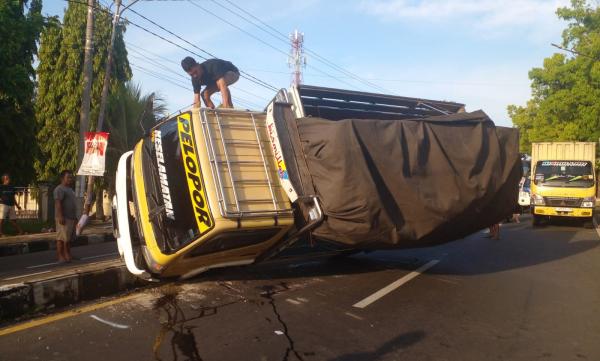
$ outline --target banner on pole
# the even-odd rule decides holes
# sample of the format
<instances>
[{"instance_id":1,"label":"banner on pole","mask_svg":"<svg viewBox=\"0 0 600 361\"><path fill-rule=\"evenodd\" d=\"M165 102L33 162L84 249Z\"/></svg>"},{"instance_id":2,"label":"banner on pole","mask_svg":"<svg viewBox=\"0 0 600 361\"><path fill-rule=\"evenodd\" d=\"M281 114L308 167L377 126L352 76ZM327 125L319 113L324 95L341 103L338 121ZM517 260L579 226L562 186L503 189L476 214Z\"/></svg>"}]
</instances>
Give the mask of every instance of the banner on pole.
<instances>
[{"instance_id":1,"label":"banner on pole","mask_svg":"<svg viewBox=\"0 0 600 361\"><path fill-rule=\"evenodd\" d=\"M84 155L81 165L77 174L79 175L98 176L103 176L105 171L105 159L109 133L105 132L85 132Z\"/></svg>"}]
</instances>

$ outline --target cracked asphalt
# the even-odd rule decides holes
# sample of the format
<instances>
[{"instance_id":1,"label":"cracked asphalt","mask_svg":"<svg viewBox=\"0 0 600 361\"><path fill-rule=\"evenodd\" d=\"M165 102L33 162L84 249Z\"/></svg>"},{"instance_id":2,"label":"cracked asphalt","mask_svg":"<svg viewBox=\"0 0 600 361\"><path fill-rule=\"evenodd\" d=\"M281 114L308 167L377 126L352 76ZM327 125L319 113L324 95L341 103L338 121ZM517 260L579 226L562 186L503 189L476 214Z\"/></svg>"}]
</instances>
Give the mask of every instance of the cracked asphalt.
<instances>
[{"instance_id":1,"label":"cracked asphalt","mask_svg":"<svg viewBox=\"0 0 600 361\"><path fill-rule=\"evenodd\" d=\"M140 291L120 303L118 298L108 306L85 312L72 309L70 316L23 330L18 330L0 337L0 360L336 360L600 360L600 248L600 237L596 230L579 228L571 224L552 225L534 229L526 222L502 226L500 241L488 240L481 232L442 246L414 250L382 251L335 259L306 259L255 266L215 270L184 283L171 283ZM402 284L362 308L353 307L356 303L392 284ZM410 274L431 260L440 261L422 274Z\"/></svg>"}]
</instances>

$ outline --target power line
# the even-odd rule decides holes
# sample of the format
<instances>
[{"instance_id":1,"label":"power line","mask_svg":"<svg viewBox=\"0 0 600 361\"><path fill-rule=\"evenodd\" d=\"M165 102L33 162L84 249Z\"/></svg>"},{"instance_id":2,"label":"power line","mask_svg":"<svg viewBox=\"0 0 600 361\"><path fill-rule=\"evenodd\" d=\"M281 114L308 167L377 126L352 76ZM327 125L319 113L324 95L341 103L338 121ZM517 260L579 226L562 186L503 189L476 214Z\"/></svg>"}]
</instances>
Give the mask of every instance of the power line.
<instances>
[{"instance_id":1,"label":"power line","mask_svg":"<svg viewBox=\"0 0 600 361\"><path fill-rule=\"evenodd\" d=\"M152 59L146 57L142 58L133 54L130 55L143 61L147 61L163 70L166 70L170 72L187 81L189 81L189 77L187 77L179 73L174 71L168 67L165 63ZM263 101L268 101L268 99L238 87L236 85L230 86L237 91L250 95ZM141 47L135 46L135 48L129 49L138 54L142 56L146 56L141 51L148 53L152 54L153 53ZM173 61L169 61L178 65L179 67L179 63ZM136 48L142 50L140 51L135 49ZM164 58L168 61L170 59Z\"/></svg>"},{"instance_id":2,"label":"power line","mask_svg":"<svg viewBox=\"0 0 600 361\"><path fill-rule=\"evenodd\" d=\"M157 79L168 82L178 87L186 90L191 91L192 89L183 85L179 82L171 79L167 77L162 74L152 70L136 64L130 62L130 65L135 68L139 71ZM244 105L250 108L259 109L263 107L256 104L242 97L232 95L233 100L237 103ZM220 99L220 93L215 95Z\"/></svg>"},{"instance_id":3,"label":"power line","mask_svg":"<svg viewBox=\"0 0 600 361\"><path fill-rule=\"evenodd\" d=\"M156 57L162 59L167 62L180 66L180 63L176 61L160 55L155 53L151 51L136 45L130 42L126 41L127 46L132 47L139 50L143 51Z\"/></svg>"},{"instance_id":4,"label":"power line","mask_svg":"<svg viewBox=\"0 0 600 361\"><path fill-rule=\"evenodd\" d=\"M290 55L286 52L270 44L240 27L225 19L211 11L192 1L188 0L189 3L212 15L222 21L240 31L270 48L286 56ZM312 68L317 71L328 76L333 79L346 84L354 88L354 85L339 79L334 76L327 73L309 64L308 67Z\"/></svg>"},{"instance_id":5,"label":"power line","mask_svg":"<svg viewBox=\"0 0 600 361\"><path fill-rule=\"evenodd\" d=\"M262 27L251 21L242 15L219 3L215 0L210 0L219 6L239 17L275 38L287 44L288 42L288 37L284 34L244 9L229 0L223 0L228 3L265 26ZM350 72L325 58L305 46L306 52L314 56L317 60L333 69L345 74L351 78L371 87L390 94L391 92L373 83ZM264 27L268 28L270 30L266 30Z\"/></svg>"},{"instance_id":6,"label":"power line","mask_svg":"<svg viewBox=\"0 0 600 361\"><path fill-rule=\"evenodd\" d=\"M180 36L165 28L159 24L134 10L130 8L130 11L149 22L179 39L184 42L210 56L216 58L218 57L205 50L186 40ZM278 91L278 88L275 87L241 70L240 69L241 76L253 82L275 91ZM192 52L194 54L206 60L207 58L199 54Z\"/></svg>"},{"instance_id":7,"label":"power line","mask_svg":"<svg viewBox=\"0 0 600 361\"><path fill-rule=\"evenodd\" d=\"M182 46L150 30L142 26L135 23L129 19L124 17L120 17L135 27L175 46L183 50L199 57L205 60L208 58ZM130 8L129 10L138 16L150 22L165 31L197 49L213 57L217 57L202 49L163 27L157 23ZM260 85L272 91L278 91L279 89L241 70L240 69L241 76L246 79L258 85ZM86 3L75 0L66 0L64 1L86 5ZM94 8L112 15L111 11L102 8L96 7Z\"/></svg>"}]
</instances>

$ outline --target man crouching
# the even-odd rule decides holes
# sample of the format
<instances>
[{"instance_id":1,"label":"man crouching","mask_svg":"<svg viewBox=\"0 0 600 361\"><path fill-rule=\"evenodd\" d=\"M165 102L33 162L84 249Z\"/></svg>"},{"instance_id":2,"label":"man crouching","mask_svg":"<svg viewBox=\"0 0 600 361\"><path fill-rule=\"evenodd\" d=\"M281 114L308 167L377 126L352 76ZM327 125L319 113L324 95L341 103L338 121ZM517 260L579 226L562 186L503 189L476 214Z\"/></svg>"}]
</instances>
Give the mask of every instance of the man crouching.
<instances>
[{"instance_id":1,"label":"man crouching","mask_svg":"<svg viewBox=\"0 0 600 361\"><path fill-rule=\"evenodd\" d=\"M192 57L186 57L181 62L182 68L191 76L194 93L194 107L200 106L200 94L206 107L214 109L215 107L210 97L216 92L220 90L222 99L222 107L227 108L233 108L230 92L228 86L236 82L239 78L240 74L238 69L231 62L219 59L209 59L201 63L197 63ZM201 93L201 86L207 86Z\"/></svg>"}]
</instances>

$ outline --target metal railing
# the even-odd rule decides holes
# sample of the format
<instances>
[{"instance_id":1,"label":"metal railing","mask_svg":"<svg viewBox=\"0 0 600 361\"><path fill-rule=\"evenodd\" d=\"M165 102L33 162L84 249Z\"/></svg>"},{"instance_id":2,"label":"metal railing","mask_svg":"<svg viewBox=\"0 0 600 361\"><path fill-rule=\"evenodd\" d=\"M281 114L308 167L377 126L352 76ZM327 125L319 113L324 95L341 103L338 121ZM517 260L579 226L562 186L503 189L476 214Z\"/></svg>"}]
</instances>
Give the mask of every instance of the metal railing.
<instances>
[{"instance_id":1,"label":"metal railing","mask_svg":"<svg viewBox=\"0 0 600 361\"><path fill-rule=\"evenodd\" d=\"M38 219L40 216L40 204L41 194L47 191L37 187L15 187L16 192L15 197L17 203L21 208L20 210L15 207L15 212L18 219L24 219L22 220L31 219Z\"/></svg>"},{"instance_id":2,"label":"metal railing","mask_svg":"<svg viewBox=\"0 0 600 361\"><path fill-rule=\"evenodd\" d=\"M292 211L289 202L282 192L281 186L275 176L276 172L274 157L270 147L264 145L268 142L264 121L265 114L256 112L224 110L216 110L202 109L201 114L202 129L206 140L206 145L220 209L223 217L232 218L247 218L284 215L290 215ZM252 187L264 187L259 198L250 197L243 192ZM244 135L247 139L232 138L230 135L234 130ZM245 157L250 153L255 156L243 158L242 151Z\"/></svg>"}]
</instances>

